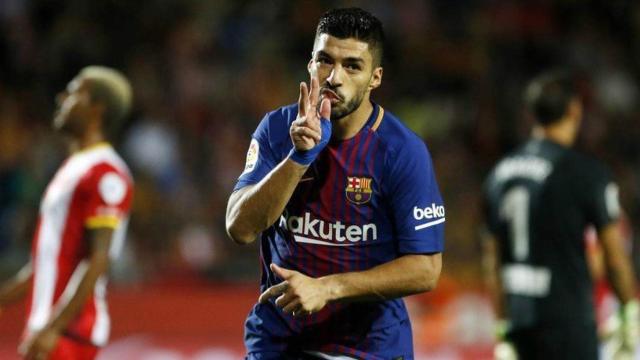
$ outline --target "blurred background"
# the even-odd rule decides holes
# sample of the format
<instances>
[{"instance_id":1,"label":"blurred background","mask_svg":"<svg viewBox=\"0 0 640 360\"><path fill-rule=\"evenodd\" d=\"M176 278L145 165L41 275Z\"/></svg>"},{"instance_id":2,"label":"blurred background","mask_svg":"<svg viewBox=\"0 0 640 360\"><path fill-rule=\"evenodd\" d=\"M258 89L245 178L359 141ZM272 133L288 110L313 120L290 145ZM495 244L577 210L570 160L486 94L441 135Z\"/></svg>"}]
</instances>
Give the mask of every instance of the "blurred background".
<instances>
[{"instance_id":1,"label":"blurred background","mask_svg":"<svg viewBox=\"0 0 640 360\"><path fill-rule=\"evenodd\" d=\"M640 218L640 61L640 1L472 1L323 1L67 0L0 0L0 280L9 277L28 260L32 226L43 189L65 156L63 142L52 133L50 125L55 96L84 65L103 64L121 69L133 81L135 108L115 145L133 170L136 182L135 199L127 246L113 269L110 305L113 317L112 341L100 359L237 359L242 357L242 322L258 295L259 269L257 246L236 246L225 236L224 223L226 200L241 170L251 134L266 111L296 101L299 81L308 79L307 69L318 17L331 7L359 6L371 11L383 21L387 37L383 85L372 98L404 120L429 145L448 212L445 263L439 287L434 293L407 298L413 320L418 358L481 358L490 356L493 338L491 306L483 289L480 269L481 189L483 179L494 162L528 135L530 125L523 116L521 94L527 79L550 66L569 66L578 71L587 109L578 147L609 164L620 185L623 205L634 228ZM0 315L0 359L13 359L24 321L24 303L18 303Z\"/></svg>"}]
</instances>

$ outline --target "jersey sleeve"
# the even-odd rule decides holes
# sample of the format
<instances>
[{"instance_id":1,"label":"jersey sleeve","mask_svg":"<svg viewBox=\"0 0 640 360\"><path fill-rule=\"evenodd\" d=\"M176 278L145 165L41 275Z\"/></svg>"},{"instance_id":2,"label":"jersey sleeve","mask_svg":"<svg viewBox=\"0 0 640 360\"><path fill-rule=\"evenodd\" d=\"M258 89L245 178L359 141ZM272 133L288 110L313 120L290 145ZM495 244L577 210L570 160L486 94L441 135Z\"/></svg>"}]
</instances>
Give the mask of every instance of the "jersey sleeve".
<instances>
[{"instance_id":1,"label":"jersey sleeve","mask_svg":"<svg viewBox=\"0 0 640 360\"><path fill-rule=\"evenodd\" d=\"M482 189L482 208L485 230L489 231L492 234L497 234L498 230L499 224L495 209L497 200L496 201L497 196L496 192L497 192L496 185L494 181L493 171L486 179Z\"/></svg>"},{"instance_id":2,"label":"jersey sleeve","mask_svg":"<svg viewBox=\"0 0 640 360\"><path fill-rule=\"evenodd\" d=\"M270 123L273 121L274 113L268 113L262 120L253 134L246 157L246 161L244 170L240 176L233 190L235 191L246 186L258 183L282 160L278 158L272 147L272 141L270 131Z\"/></svg>"},{"instance_id":3,"label":"jersey sleeve","mask_svg":"<svg viewBox=\"0 0 640 360\"><path fill-rule=\"evenodd\" d=\"M586 176L588 188L581 192L585 198L587 216L587 220L599 230L611 222L617 220L620 215L619 192L617 184L613 181L608 171L602 167L594 167L589 170L590 176Z\"/></svg>"},{"instance_id":4,"label":"jersey sleeve","mask_svg":"<svg viewBox=\"0 0 640 360\"><path fill-rule=\"evenodd\" d=\"M133 191L133 187L132 182L128 176L124 175L112 166L107 164L102 164L94 167L81 181L79 185L83 195L84 201L83 222L85 227L90 229L101 228L109 228L116 229L122 221L129 216L131 206Z\"/></svg>"},{"instance_id":5,"label":"jersey sleeve","mask_svg":"<svg viewBox=\"0 0 640 360\"><path fill-rule=\"evenodd\" d=\"M394 221L395 235L400 253L433 253L442 252L444 248L444 233L445 209L435 176L430 155L422 140L417 139L403 145L394 158L389 177L392 216Z\"/></svg>"}]
</instances>

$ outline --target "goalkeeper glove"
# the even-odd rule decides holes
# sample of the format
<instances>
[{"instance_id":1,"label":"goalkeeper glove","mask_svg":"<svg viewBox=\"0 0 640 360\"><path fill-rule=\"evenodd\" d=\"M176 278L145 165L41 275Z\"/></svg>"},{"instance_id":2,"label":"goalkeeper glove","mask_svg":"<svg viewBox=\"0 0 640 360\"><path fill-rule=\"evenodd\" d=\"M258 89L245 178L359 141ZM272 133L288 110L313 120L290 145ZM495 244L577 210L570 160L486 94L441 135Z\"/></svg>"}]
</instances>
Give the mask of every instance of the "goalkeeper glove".
<instances>
[{"instance_id":1,"label":"goalkeeper glove","mask_svg":"<svg viewBox=\"0 0 640 360\"><path fill-rule=\"evenodd\" d=\"M621 306L620 310L609 318L606 323L604 332L605 348L606 357L619 360L626 359L633 359L635 355L637 345L638 345L640 333L640 303L636 300L632 300Z\"/></svg>"},{"instance_id":2,"label":"goalkeeper glove","mask_svg":"<svg viewBox=\"0 0 640 360\"><path fill-rule=\"evenodd\" d=\"M494 348L494 360L517 360L518 358L515 348L512 343L507 340L506 336L509 330L510 325L509 321L505 320L498 320L495 326L495 331L497 342Z\"/></svg>"}]
</instances>

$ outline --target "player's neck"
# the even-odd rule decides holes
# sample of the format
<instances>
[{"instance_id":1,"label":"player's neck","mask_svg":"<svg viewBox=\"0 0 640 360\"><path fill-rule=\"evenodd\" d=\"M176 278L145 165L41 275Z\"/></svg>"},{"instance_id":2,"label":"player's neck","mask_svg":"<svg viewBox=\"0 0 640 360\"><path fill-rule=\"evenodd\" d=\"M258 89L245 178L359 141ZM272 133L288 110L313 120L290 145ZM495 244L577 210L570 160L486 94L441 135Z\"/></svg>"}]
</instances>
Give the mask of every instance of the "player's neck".
<instances>
[{"instance_id":1,"label":"player's neck","mask_svg":"<svg viewBox=\"0 0 640 360\"><path fill-rule=\"evenodd\" d=\"M562 120L557 123L546 126L534 126L532 133L533 138L538 138L545 139L558 144L567 148L572 147L575 141L576 131L577 131L570 120Z\"/></svg>"},{"instance_id":2,"label":"player's neck","mask_svg":"<svg viewBox=\"0 0 640 360\"><path fill-rule=\"evenodd\" d=\"M68 150L70 154L71 154L85 150L106 142L105 138L101 132L87 132L81 136L75 137L70 139L68 143Z\"/></svg>"},{"instance_id":3,"label":"player's neck","mask_svg":"<svg viewBox=\"0 0 640 360\"><path fill-rule=\"evenodd\" d=\"M337 120L332 120L332 138L338 140L345 140L354 137L362 128L370 117L374 107L368 97L365 97L359 107L349 115Z\"/></svg>"}]
</instances>

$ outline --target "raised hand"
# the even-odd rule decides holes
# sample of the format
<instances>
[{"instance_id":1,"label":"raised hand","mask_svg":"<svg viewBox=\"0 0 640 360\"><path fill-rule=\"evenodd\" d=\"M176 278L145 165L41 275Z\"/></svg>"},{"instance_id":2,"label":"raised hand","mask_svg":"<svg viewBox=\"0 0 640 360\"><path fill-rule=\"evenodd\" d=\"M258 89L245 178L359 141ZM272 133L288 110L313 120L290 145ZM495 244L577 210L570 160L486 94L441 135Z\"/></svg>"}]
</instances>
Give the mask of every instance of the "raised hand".
<instances>
[{"instance_id":1,"label":"raised hand","mask_svg":"<svg viewBox=\"0 0 640 360\"><path fill-rule=\"evenodd\" d=\"M285 312L297 317L312 314L324 308L329 300L329 292L327 288L320 279L313 278L296 271L283 268L271 263L270 267L272 271L285 281L271 287L261 294L258 301L263 304L267 302L272 298L277 297L274 304Z\"/></svg>"},{"instance_id":2,"label":"raised hand","mask_svg":"<svg viewBox=\"0 0 640 360\"><path fill-rule=\"evenodd\" d=\"M309 90L306 83L302 82L300 85L300 92L298 102L298 114L296 119L292 124L290 128L290 134L294 147L292 150L291 159L303 165L308 165L313 161L328 142L331 135L331 126L329 118L331 111L331 104L329 99L323 99L318 107L320 96L320 87L317 79L312 76Z\"/></svg>"}]
</instances>

